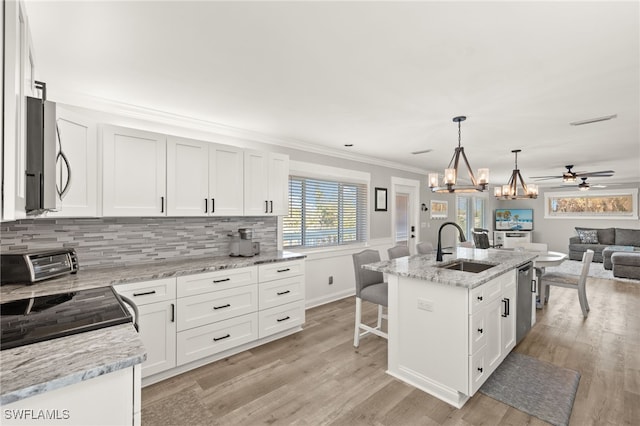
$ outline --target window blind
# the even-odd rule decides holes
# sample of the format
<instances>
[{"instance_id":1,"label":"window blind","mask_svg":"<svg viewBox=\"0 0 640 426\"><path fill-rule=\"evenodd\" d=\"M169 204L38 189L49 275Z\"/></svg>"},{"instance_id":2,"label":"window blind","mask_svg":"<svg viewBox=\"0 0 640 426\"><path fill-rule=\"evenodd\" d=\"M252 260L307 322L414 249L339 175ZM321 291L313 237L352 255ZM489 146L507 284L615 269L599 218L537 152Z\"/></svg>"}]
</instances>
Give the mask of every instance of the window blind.
<instances>
[{"instance_id":1,"label":"window blind","mask_svg":"<svg viewBox=\"0 0 640 426\"><path fill-rule=\"evenodd\" d=\"M289 177L289 215L283 219L283 247L318 247L363 242L367 240L367 185L361 184L316 179L294 176Z\"/></svg>"}]
</instances>

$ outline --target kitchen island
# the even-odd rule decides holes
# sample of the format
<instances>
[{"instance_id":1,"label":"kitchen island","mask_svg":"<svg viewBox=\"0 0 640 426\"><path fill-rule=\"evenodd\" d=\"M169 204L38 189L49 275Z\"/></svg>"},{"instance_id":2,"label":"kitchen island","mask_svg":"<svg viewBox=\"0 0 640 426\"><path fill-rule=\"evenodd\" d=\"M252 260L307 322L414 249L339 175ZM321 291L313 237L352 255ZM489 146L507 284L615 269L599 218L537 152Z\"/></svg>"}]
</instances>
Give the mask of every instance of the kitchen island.
<instances>
[{"instance_id":1,"label":"kitchen island","mask_svg":"<svg viewBox=\"0 0 640 426\"><path fill-rule=\"evenodd\" d=\"M464 405L515 346L516 306L516 269L536 258L537 253L533 253L488 249L457 248L452 255L445 255L443 262L436 262L435 254L406 257L365 265L364 268L386 273L389 286L388 295L388 368L387 373L432 395L458 408ZM469 262L466 266L475 270L489 268L479 272L452 269L461 261Z\"/></svg>"}]
</instances>

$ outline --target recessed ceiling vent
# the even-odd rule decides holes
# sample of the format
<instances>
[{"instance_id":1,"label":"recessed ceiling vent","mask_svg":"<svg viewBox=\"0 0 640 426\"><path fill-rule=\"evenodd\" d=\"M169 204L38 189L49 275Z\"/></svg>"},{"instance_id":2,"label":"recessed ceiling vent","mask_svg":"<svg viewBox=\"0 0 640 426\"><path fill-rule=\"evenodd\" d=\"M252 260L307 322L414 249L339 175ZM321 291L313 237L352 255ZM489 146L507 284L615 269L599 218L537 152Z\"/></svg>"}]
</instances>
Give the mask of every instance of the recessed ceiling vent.
<instances>
[{"instance_id":1,"label":"recessed ceiling vent","mask_svg":"<svg viewBox=\"0 0 640 426\"><path fill-rule=\"evenodd\" d=\"M594 123L604 121L610 120L617 117L617 113L612 115L588 119L580 121L570 122L569 124L573 126L577 126Z\"/></svg>"},{"instance_id":2,"label":"recessed ceiling vent","mask_svg":"<svg viewBox=\"0 0 640 426\"><path fill-rule=\"evenodd\" d=\"M411 152L411 154L415 155L420 154L428 153L434 151L431 149L426 149L424 150L423 150Z\"/></svg>"}]
</instances>

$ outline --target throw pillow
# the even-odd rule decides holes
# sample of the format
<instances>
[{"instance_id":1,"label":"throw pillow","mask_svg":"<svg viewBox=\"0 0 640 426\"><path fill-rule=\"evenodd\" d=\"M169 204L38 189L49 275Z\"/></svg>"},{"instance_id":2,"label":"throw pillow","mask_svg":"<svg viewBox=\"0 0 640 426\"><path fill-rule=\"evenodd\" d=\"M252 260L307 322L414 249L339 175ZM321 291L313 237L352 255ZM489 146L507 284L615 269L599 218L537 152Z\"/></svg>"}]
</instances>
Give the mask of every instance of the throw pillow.
<instances>
[{"instance_id":1,"label":"throw pillow","mask_svg":"<svg viewBox=\"0 0 640 426\"><path fill-rule=\"evenodd\" d=\"M582 230L582 229L577 231L579 237L582 244L598 244L598 237L597 230Z\"/></svg>"}]
</instances>

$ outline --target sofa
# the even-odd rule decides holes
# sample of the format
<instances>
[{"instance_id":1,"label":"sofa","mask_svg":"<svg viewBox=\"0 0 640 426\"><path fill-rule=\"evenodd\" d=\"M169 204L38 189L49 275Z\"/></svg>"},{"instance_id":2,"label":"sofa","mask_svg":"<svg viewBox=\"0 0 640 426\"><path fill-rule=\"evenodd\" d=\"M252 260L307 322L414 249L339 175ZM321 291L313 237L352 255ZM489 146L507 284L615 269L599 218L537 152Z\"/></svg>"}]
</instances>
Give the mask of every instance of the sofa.
<instances>
[{"instance_id":1,"label":"sofa","mask_svg":"<svg viewBox=\"0 0 640 426\"><path fill-rule=\"evenodd\" d=\"M611 268L611 255L616 252L621 251L636 251L640 252L640 229L608 228L603 229L575 227L577 235L569 238L569 259L580 261L584 252L589 249L594 251L593 262L605 263L605 267Z\"/></svg>"}]
</instances>

